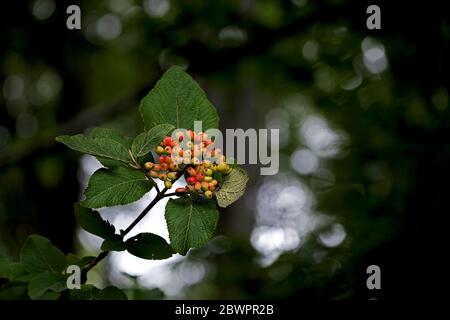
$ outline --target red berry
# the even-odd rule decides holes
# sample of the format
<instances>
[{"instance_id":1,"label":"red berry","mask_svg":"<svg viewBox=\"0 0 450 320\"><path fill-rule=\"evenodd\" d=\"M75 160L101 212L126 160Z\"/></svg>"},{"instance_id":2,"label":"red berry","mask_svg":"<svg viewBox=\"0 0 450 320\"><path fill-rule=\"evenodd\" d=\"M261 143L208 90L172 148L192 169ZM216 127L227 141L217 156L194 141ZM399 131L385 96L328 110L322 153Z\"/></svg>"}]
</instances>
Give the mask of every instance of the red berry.
<instances>
[{"instance_id":1,"label":"red berry","mask_svg":"<svg viewBox=\"0 0 450 320\"><path fill-rule=\"evenodd\" d=\"M172 140L173 139L169 136L166 136L163 140L164 145L167 146L171 146Z\"/></svg>"},{"instance_id":2,"label":"red berry","mask_svg":"<svg viewBox=\"0 0 450 320\"><path fill-rule=\"evenodd\" d=\"M205 177L204 173L199 173L196 175L196 179L199 181L203 181L204 177Z\"/></svg>"},{"instance_id":3,"label":"red berry","mask_svg":"<svg viewBox=\"0 0 450 320\"><path fill-rule=\"evenodd\" d=\"M167 161L167 157L165 156L160 156L159 159L159 163L166 163Z\"/></svg>"},{"instance_id":4,"label":"red berry","mask_svg":"<svg viewBox=\"0 0 450 320\"><path fill-rule=\"evenodd\" d=\"M162 163L161 166L161 170L168 170L169 166L167 163Z\"/></svg>"},{"instance_id":5,"label":"red berry","mask_svg":"<svg viewBox=\"0 0 450 320\"><path fill-rule=\"evenodd\" d=\"M191 176L192 177L188 177L186 180L188 184L192 185L196 183L197 181L197 179L195 177Z\"/></svg>"}]
</instances>

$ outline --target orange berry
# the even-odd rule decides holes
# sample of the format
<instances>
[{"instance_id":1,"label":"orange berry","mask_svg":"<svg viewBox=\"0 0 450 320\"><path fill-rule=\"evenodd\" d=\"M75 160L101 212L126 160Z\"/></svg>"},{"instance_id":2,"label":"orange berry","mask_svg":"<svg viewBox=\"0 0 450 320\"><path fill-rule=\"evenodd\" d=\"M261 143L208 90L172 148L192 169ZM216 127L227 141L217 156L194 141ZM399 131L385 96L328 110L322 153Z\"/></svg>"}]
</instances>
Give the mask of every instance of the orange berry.
<instances>
[{"instance_id":1,"label":"orange berry","mask_svg":"<svg viewBox=\"0 0 450 320\"><path fill-rule=\"evenodd\" d=\"M153 170L150 171L150 176L153 178L157 178L159 177L159 173L157 171Z\"/></svg>"},{"instance_id":2,"label":"orange berry","mask_svg":"<svg viewBox=\"0 0 450 320\"><path fill-rule=\"evenodd\" d=\"M190 167L187 169L187 173L191 176L195 176L197 175L197 171L192 167Z\"/></svg>"},{"instance_id":3,"label":"orange berry","mask_svg":"<svg viewBox=\"0 0 450 320\"><path fill-rule=\"evenodd\" d=\"M201 187L203 191L207 191L209 188L209 183L203 181L201 184Z\"/></svg>"},{"instance_id":4,"label":"orange berry","mask_svg":"<svg viewBox=\"0 0 450 320\"><path fill-rule=\"evenodd\" d=\"M186 192L186 189L181 187L179 188L178 188L174 191L178 194L181 194Z\"/></svg>"}]
</instances>

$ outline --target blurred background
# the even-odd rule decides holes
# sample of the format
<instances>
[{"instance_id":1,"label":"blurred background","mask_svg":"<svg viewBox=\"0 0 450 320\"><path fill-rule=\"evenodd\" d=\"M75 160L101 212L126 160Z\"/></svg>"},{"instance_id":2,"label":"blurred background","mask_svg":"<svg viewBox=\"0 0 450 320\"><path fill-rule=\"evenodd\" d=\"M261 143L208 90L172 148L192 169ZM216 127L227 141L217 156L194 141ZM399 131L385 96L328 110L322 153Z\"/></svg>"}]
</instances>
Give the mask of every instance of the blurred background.
<instances>
[{"instance_id":1,"label":"blurred background","mask_svg":"<svg viewBox=\"0 0 450 320\"><path fill-rule=\"evenodd\" d=\"M222 128L275 128L280 130L280 172L275 176L259 176L259 166L246 166L252 177L245 197L221 213L216 237L204 248L163 261L146 261L121 252L112 255L89 275L89 281L101 287L112 284L126 289L130 299L186 298L191 299L304 299L308 300L412 298L437 295L427 287L437 279L443 252L436 249L444 233L438 230L447 205L450 153L449 81L450 25L447 11L431 2L421 6L407 2L328 0L217 0L213 1L141 0L63 1L39 0L31 1L8 1L1 4L0 93L0 255L16 258L27 235L41 233L66 252L96 256L101 240L78 229L71 206L79 200L90 175L101 166L97 161L55 143L56 135L87 132L95 126L111 127L131 136L144 130L137 108L140 101L170 65L182 65L198 81L220 113ZM129 224L151 198L152 192L133 205L99 210L120 228ZM167 238L162 202L133 232L151 231ZM381 290L371 291L366 288L366 268L373 263L381 267ZM82 30L66 29L66 8L71 4L80 5ZM367 5L380 5L382 30L366 29Z\"/></svg>"}]
</instances>

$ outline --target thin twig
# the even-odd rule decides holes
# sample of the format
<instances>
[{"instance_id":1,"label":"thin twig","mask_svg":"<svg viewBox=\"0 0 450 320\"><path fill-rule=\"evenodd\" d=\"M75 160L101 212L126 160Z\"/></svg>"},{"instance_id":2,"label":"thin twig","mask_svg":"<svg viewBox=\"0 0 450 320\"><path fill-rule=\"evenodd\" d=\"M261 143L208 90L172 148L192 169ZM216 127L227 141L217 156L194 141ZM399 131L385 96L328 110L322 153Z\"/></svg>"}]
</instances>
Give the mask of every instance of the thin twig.
<instances>
[{"instance_id":1,"label":"thin twig","mask_svg":"<svg viewBox=\"0 0 450 320\"><path fill-rule=\"evenodd\" d=\"M175 193L171 193L165 194L170 189L165 188L160 191L158 191L155 197L139 215L121 234L123 237L129 233L149 212L161 199L168 196L175 195ZM85 283L87 280L87 273L93 268L109 254L109 251L102 251L99 255L89 262L85 267L82 272L82 283ZM178 173L176 178L173 182L177 181L184 173L184 169Z\"/></svg>"}]
</instances>

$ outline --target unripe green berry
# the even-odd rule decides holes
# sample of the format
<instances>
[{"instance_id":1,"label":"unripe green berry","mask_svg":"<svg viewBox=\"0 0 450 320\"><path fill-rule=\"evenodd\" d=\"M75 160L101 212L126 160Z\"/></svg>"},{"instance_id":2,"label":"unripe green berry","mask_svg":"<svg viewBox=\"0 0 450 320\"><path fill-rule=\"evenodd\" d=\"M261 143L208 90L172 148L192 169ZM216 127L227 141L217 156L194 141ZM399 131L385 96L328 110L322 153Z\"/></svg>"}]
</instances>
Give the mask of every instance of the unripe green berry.
<instances>
[{"instance_id":1,"label":"unripe green berry","mask_svg":"<svg viewBox=\"0 0 450 320\"><path fill-rule=\"evenodd\" d=\"M203 181L210 183L208 182L212 182L213 178L214 177L209 176L205 176L203 180L205 180Z\"/></svg>"},{"instance_id":2,"label":"unripe green berry","mask_svg":"<svg viewBox=\"0 0 450 320\"><path fill-rule=\"evenodd\" d=\"M217 165L217 170L221 172L225 172L223 171L227 170L227 164L223 162Z\"/></svg>"},{"instance_id":3,"label":"unripe green berry","mask_svg":"<svg viewBox=\"0 0 450 320\"><path fill-rule=\"evenodd\" d=\"M172 186L172 182L169 180L165 180L167 181L164 181L165 188L170 189Z\"/></svg>"},{"instance_id":4,"label":"unripe green berry","mask_svg":"<svg viewBox=\"0 0 450 320\"><path fill-rule=\"evenodd\" d=\"M204 194L206 198L210 199L214 196L213 195L212 191L208 190L207 192L206 190Z\"/></svg>"},{"instance_id":5,"label":"unripe green berry","mask_svg":"<svg viewBox=\"0 0 450 320\"><path fill-rule=\"evenodd\" d=\"M211 166L211 161L207 160L203 160L203 166L206 168L210 168Z\"/></svg>"},{"instance_id":6,"label":"unripe green berry","mask_svg":"<svg viewBox=\"0 0 450 320\"><path fill-rule=\"evenodd\" d=\"M208 168L204 170L205 175L207 176L211 176L213 173L212 169Z\"/></svg>"},{"instance_id":7,"label":"unripe green berry","mask_svg":"<svg viewBox=\"0 0 450 320\"><path fill-rule=\"evenodd\" d=\"M175 180L177 176L176 172L170 172L168 173L167 174L167 178L171 180Z\"/></svg>"}]
</instances>

